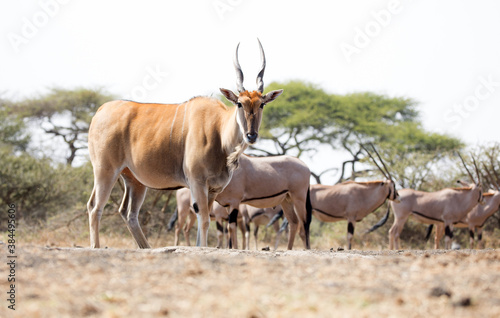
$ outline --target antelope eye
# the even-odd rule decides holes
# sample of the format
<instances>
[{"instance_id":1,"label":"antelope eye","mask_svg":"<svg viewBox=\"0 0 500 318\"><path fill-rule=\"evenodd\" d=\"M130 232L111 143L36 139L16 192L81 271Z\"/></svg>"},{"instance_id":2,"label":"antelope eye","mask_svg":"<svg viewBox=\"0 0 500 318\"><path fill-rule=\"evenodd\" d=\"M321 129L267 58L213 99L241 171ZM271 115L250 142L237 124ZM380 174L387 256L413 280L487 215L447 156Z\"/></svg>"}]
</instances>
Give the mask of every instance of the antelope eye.
<instances>
[{"instance_id":1,"label":"antelope eye","mask_svg":"<svg viewBox=\"0 0 500 318\"><path fill-rule=\"evenodd\" d=\"M265 103L262 103L260 106L261 109L263 109L265 105Z\"/></svg>"},{"instance_id":2,"label":"antelope eye","mask_svg":"<svg viewBox=\"0 0 500 318\"><path fill-rule=\"evenodd\" d=\"M237 106L238 108L242 108L242 104L239 102L238 101Z\"/></svg>"}]
</instances>

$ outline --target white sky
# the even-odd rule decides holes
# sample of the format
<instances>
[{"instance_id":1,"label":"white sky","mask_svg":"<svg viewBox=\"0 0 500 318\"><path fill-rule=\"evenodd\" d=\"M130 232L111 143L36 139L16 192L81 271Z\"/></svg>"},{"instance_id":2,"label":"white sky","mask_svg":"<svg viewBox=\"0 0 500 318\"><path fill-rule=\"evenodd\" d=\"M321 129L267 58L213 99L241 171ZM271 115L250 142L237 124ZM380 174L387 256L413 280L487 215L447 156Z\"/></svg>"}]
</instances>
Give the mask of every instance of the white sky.
<instances>
[{"instance_id":1,"label":"white sky","mask_svg":"<svg viewBox=\"0 0 500 318\"><path fill-rule=\"evenodd\" d=\"M1 1L0 6L0 90L9 98L21 98L44 92L49 87L103 87L119 97L139 97L139 101L181 102L195 95L217 94L219 87L235 89L235 77L232 60L236 44L241 41L240 60L245 76L245 88L253 89L260 62L256 37L260 38L266 53L267 65L264 83L297 79L315 83L332 94L365 91L412 98L418 101L425 129L457 136L471 145L500 140L497 130L500 114L500 1L389 1L263 1L259 0L153 1L42 0L38 1ZM341 46L351 46L356 52L346 58ZM160 70L156 81L147 74Z\"/></svg>"}]
</instances>

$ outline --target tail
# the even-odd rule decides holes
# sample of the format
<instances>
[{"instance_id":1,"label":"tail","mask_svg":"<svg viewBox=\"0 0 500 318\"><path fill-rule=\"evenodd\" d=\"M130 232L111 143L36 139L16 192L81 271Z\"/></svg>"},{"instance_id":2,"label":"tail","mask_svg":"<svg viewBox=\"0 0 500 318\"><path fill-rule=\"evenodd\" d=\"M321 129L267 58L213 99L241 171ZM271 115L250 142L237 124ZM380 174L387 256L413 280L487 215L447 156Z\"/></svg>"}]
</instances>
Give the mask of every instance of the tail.
<instances>
[{"instance_id":1,"label":"tail","mask_svg":"<svg viewBox=\"0 0 500 318\"><path fill-rule=\"evenodd\" d=\"M433 224L430 224L428 227L425 238L425 241L428 241L431 235L433 227Z\"/></svg>"},{"instance_id":2,"label":"tail","mask_svg":"<svg viewBox=\"0 0 500 318\"><path fill-rule=\"evenodd\" d=\"M285 217L284 220L278 232L279 233L281 233L287 229L289 221L288 223L288 221Z\"/></svg>"},{"instance_id":3,"label":"tail","mask_svg":"<svg viewBox=\"0 0 500 318\"><path fill-rule=\"evenodd\" d=\"M266 228L269 227L279 220L283 215L283 210L281 210L274 216L273 217L266 226Z\"/></svg>"},{"instance_id":4,"label":"tail","mask_svg":"<svg viewBox=\"0 0 500 318\"><path fill-rule=\"evenodd\" d=\"M178 218L178 209L176 208L168 223L167 227L167 231L171 231L173 229L176 222Z\"/></svg>"},{"instance_id":5,"label":"tail","mask_svg":"<svg viewBox=\"0 0 500 318\"><path fill-rule=\"evenodd\" d=\"M306 201L306 221L304 225L305 232L306 238L306 244L309 249L310 247L310 239L309 241L310 235L310 226L312 219L312 206L310 198L310 189L308 186Z\"/></svg>"},{"instance_id":6,"label":"tail","mask_svg":"<svg viewBox=\"0 0 500 318\"><path fill-rule=\"evenodd\" d=\"M377 222L379 223L377 223L365 232L365 234L367 234L375 230L384 225L387 221L389 217L390 212L390 208L391 206L389 202L388 204L387 211L384 217Z\"/></svg>"}]
</instances>

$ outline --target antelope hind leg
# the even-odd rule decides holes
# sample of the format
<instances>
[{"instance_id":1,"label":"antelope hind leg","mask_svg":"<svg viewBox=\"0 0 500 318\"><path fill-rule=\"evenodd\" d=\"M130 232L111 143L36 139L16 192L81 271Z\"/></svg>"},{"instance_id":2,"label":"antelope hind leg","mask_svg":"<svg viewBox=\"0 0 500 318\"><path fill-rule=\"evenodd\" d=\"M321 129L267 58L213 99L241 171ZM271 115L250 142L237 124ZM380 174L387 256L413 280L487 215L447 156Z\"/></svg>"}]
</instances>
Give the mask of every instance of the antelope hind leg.
<instances>
[{"instance_id":1,"label":"antelope hind leg","mask_svg":"<svg viewBox=\"0 0 500 318\"><path fill-rule=\"evenodd\" d=\"M190 236L189 234L192 227L193 227L196 220L196 219L193 213L189 210L189 213L188 217L189 221L185 224L183 232L184 232L184 236L186 241L187 246L191 246L190 241Z\"/></svg>"},{"instance_id":2,"label":"antelope hind leg","mask_svg":"<svg viewBox=\"0 0 500 318\"><path fill-rule=\"evenodd\" d=\"M103 210L109 198L112 189L117 179L117 175L111 174L102 174L94 168L94 187L91 196L87 205L89 216L90 238L90 248L100 248L99 235L99 225Z\"/></svg>"},{"instance_id":3,"label":"antelope hind leg","mask_svg":"<svg viewBox=\"0 0 500 318\"><path fill-rule=\"evenodd\" d=\"M299 221L291 203L284 199L281 203L284 213L285 217L287 218L289 223L288 244L287 248L290 250L294 247L293 246L299 223Z\"/></svg>"},{"instance_id":4,"label":"antelope hind leg","mask_svg":"<svg viewBox=\"0 0 500 318\"><path fill-rule=\"evenodd\" d=\"M129 201L127 214L125 218L124 213L121 214L125 221L130 232L134 238L139 248L151 248L140 226L138 219L139 212L145 198L147 188L136 180L133 179L128 176L122 178L125 182L126 190L126 195L128 196L125 200Z\"/></svg>"}]
</instances>

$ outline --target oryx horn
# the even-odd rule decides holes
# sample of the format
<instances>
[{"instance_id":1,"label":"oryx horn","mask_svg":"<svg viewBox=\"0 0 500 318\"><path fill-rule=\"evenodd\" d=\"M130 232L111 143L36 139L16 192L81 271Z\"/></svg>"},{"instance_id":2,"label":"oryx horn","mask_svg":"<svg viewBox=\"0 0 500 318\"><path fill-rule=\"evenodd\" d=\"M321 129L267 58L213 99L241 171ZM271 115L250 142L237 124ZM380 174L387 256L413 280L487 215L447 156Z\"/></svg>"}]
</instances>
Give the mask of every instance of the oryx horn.
<instances>
[{"instance_id":1,"label":"oryx horn","mask_svg":"<svg viewBox=\"0 0 500 318\"><path fill-rule=\"evenodd\" d=\"M385 178L389 179L389 178L382 168L379 166L375 159L371 154L370 151L367 150L363 144L360 144L360 145L365 151L369 156L380 171L384 176Z\"/></svg>"},{"instance_id":2,"label":"oryx horn","mask_svg":"<svg viewBox=\"0 0 500 318\"><path fill-rule=\"evenodd\" d=\"M258 40L262 64L261 69L257 76L256 82L258 91L262 93L264 89L264 85L263 78L266 65L266 61L264 51L261 43L259 39Z\"/></svg>"},{"instance_id":3,"label":"oryx horn","mask_svg":"<svg viewBox=\"0 0 500 318\"><path fill-rule=\"evenodd\" d=\"M370 144L375 152L377 156L382 164L384 168L384 169L389 177L389 180L393 181L392 177L384 162L376 149L374 145L370 143Z\"/></svg>"},{"instance_id":4,"label":"oryx horn","mask_svg":"<svg viewBox=\"0 0 500 318\"><path fill-rule=\"evenodd\" d=\"M467 167L467 166L464 160L460 154L461 153L457 152L458 155L461 160L462 163L468 174L471 179L472 182L474 182L474 179L471 173Z\"/></svg>"}]
</instances>

